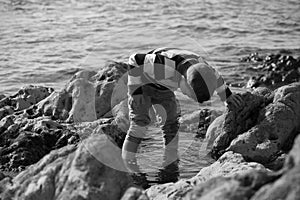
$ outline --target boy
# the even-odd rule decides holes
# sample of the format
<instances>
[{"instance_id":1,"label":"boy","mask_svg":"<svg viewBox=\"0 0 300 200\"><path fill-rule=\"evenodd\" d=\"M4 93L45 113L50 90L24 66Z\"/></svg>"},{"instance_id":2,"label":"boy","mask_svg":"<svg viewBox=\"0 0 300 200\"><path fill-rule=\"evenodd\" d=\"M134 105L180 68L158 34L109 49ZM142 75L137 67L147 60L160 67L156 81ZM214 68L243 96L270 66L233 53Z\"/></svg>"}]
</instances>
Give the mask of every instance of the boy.
<instances>
[{"instance_id":1,"label":"boy","mask_svg":"<svg viewBox=\"0 0 300 200\"><path fill-rule=\"evenodd\" d=\"M222 100L237 106L241 105L241 97L238 95L234 95L226 85L222 77L198 55L189 51L173 48L160 48L151 51L146 54L134 54L130 56L128 64L130 68L128 72L128 95L130 126L122 148L122 157L128 170L132 172L140 172L136 160L136 155L138 147L141 142L146 136L146 126L150 124L149 110L153 104L159 104L164 108L166 116L162 128L165 147L165 159L166 166L177 160L178 137L177 133L179 128L179 124L178 119L180 114L174 91L180 88L183 93L196 101L200 103L209 100L215 90Z\"/></svg>"}]
</instances>

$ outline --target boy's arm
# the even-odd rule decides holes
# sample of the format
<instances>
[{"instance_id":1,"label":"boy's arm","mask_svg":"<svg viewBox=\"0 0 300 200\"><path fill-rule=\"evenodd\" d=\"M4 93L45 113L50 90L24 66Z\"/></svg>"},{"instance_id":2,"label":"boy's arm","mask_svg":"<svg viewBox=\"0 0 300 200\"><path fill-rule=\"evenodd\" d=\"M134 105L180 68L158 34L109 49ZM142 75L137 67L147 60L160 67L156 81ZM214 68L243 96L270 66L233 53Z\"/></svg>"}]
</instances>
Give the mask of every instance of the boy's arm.
<instances>
[{"instance_id":1,"label":"boy's arm","mask_svg":"<svg viewBox=\"0 0 300 200\"><path fill-rule=\"evenodd\" d=\"M217 84L216 91L218 95L223 102L227 100L232 94L231 90L229 88L226 84L223 78L219 74L216 70L215 72L217 80Z\"/></svg>"}]
</instances>

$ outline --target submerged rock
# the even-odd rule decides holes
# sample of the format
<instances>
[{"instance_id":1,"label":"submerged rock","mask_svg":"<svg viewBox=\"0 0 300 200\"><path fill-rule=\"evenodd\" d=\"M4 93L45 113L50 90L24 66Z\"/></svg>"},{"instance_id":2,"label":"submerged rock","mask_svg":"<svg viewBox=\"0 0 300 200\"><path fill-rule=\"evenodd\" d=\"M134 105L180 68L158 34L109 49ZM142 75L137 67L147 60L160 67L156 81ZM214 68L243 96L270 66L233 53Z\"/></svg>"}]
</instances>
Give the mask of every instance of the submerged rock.
<instances>
[{"instance_id":1,"label":"submerged rock","mask_svg":"<svg viewBox=\"0 0 300 200\"><path fill-rule=\"evenodd\" d=\"M15 177L10 185L6 186L6 190L2 194L2 200L17 199L44 199L55 200L70 199L91 200L95 199L119 200L128 187L132 185L132 181L126 172L117 170L103 163L102 161L114 163L114 165L124 169L123 162L121 158L121 153L107 145L107 139L104 134L96 135L94 134L80 144L78 148L73 145L69 145L58 150L53 151L37 163L33 165ZM115 156L108 157L108 152Z\"/></svg>"},{"instance_id":2,"label":"submerged rock","mask_svg":"<svg viewBox=\"0 0 300 200\"><path fill-rule=\"evenodd\" d=\"M226 151L233 151L241 154L248 160L255 161L261 163L268 163L277 158L281 151L288 151L291 147L292 142L296 136L300 127L300 83L295 83L281 87L276 90L273 95L268 92L264 92L259 95L255 92L242 95L245 105L238 109L230 108L225 114L225 119L221 123L222 128L218 129L219 133L214 135L218 135L213 146L212 152L215 157L218 157Z\"/></svg>"}]
</instances>

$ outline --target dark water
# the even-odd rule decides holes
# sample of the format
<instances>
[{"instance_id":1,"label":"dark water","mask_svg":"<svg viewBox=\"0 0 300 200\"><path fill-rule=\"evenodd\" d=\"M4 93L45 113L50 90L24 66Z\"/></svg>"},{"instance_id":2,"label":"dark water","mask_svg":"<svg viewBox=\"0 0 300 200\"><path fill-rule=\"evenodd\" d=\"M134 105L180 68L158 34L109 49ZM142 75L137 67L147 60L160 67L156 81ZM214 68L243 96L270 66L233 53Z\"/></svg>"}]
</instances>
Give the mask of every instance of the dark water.
<instances>
[{"instance_id":1,"label":"dark water","mask_svg":"<svg viewBox=\"0 0 300 200\"><path fill-rule=\"evenodd\" d=\"M44 85L53 87L57 90L61 89L67 80L76 72L81 69L99 70L108 60L126 61L129 55L134 52L143 51L162 46L177 47L185 48L199 53L221 72L227 82L236 85L244 85L251 74L246 69L246 64L240 63L238 59L255 51L264 54L283 52L296 56L300 56L300 0L294 0L247 0L243 1L237 0L169 0L163 1L143 0L5 0L0 0L0 93L8 95L16 91L21 87L28 84ZM202 142L195 138L193 134L181 133L183 144L189 144L189 148L182 157L180 165L181 177L190 177L212 161L203 158L205 153L201 148ZM145 146L144 151L154 152L152 160L141 163L145 168L157 167L161 148L158 137L149 144Z\"/></svg>"}]
</instances>

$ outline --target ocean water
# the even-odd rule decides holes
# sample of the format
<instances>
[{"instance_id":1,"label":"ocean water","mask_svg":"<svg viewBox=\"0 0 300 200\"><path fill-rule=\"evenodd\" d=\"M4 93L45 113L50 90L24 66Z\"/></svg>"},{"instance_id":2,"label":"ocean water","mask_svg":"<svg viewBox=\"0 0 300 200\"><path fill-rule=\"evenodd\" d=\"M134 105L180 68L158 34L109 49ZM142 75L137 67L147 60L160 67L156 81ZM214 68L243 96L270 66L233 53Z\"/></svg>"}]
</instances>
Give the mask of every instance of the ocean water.
<instances>
[{"instance_id":1,"label":"ocean water","mask_svg":"<svg viewBox=\"0 0 300 200\"><path fill-rule=\"evenodd\" d=\"M300 0L294 0L187 0L166 0L162 1L148 0L0 0L0 94L10 95L25 85L31 84L49 86L59 90L63 87L73 74L82 69L97 70L104 66L109 60L120 61L126 61L131 53L148 51L161 46L178 47L194 51L200 54L212 65L218 69L228 83L237 86L243 86L253 72L247 71L247 63L241 63L238 59L255 51L263 55L271 53L287 53L296 57L300 56ZM189 177L195 174L200 168L209 164L210 160L199 160L199 146L202 142L191 134L182 138L190 138L194 142L189 149L190 153L180 162L181 177ZM144 162L144 166L150 163Z\"/></svg>"}]
</instances>

